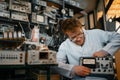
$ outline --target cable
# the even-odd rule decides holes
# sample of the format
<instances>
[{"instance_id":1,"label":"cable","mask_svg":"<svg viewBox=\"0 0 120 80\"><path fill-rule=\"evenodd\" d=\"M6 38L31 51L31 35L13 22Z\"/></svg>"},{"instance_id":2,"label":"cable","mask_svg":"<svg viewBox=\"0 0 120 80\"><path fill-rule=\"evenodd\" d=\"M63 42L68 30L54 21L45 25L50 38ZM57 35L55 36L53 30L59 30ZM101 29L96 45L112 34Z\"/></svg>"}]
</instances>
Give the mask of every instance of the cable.
<instances>
[{"instance_id":1,"label":"cable","mask_svg":"<svg viewBox=\"0 0 120 80\"><path fill-rule=\"evenodd\" d=\"M22 30L22 34L25 38L26 39L27 39L25 35L25 32L20 22L19 23L19 24Z\"/></svg>"}]
</instances>

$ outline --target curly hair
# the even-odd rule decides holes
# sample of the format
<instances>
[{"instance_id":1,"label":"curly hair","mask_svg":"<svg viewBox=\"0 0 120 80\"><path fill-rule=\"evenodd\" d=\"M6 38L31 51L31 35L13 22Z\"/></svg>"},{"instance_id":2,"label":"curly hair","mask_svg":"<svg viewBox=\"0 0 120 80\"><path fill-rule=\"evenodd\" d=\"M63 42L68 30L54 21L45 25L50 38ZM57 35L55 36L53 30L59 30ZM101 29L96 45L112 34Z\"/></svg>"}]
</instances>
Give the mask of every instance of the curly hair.
<instances>
[{"instance_id":1,"label":"curly hair","mask_svg":"<svg viewBox=\"0 0 120 80\"><path fill-rule=\"evenodd\" d=\"M68 18L64 20L61 22L61 28L64 33L68 31L71 31L78 27L82 28L82 26L79 20L74 18Z\"/></svg>"}]
</instances>

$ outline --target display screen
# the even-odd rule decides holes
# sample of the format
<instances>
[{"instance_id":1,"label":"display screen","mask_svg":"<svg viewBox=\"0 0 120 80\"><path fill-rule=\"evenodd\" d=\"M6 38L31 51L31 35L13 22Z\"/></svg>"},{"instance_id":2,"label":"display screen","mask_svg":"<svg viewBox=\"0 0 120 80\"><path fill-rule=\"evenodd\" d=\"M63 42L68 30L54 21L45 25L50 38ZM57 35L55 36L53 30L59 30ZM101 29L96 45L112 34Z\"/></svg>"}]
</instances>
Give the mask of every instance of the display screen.
<instances>
[{"instance_id":1,"label":"display screen","mask_svg":"<svg viewBox=\"0 0 120 80\"><path fill-rule=\"evenodd\" d=\"M39 59L48 59L48 52L40 52L39 55Z\"/></svg>"},{"instance_id":2,"label":"display screen","mask_svg":"<svg viewBox=\"0 0 120 80\"><path fill-rule=\"evenodd\" d=\"M82 65L90 68L96 68L96 59L92 57L84 57L82 58L81 59Z\"/></svg>"},{"instance_id":3,"label":"display screen","mask_svg":"<svg viewBox=\"0 0 120 80\"><path fill-rule=\"evenodd\" d=\"M83 59L83 64L95 64L95 59Z\"/></svg>"},{"instance_id":4,"label":"display screen","mask_svg":"<svg viewBox=\"0 0 120 80\"><path fill-rule=\"evenodd\" d=\"M45 17L42 15L37 15L37 21L41 23L44 23L45 21Z\"/></svg>"}]
</instances>

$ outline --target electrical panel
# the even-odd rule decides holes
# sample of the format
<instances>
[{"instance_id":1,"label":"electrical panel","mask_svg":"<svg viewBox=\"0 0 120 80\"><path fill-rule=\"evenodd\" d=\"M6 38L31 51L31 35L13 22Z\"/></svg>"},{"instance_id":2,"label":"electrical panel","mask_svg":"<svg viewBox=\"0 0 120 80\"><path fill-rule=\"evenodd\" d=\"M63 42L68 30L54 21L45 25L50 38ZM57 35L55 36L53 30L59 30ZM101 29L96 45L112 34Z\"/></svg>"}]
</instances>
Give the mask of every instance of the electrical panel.
<instances>
[{"instance_id":1,"label":"electrical panel","mask_svg":"<svg viewBox=\"0 0 120 80\"><path fill-rule=\"evenodd\" d=\"M0 65L25 65L25 52L23 51L17 51L7 50L4 50L0 51Z\"/></svg>"},{"instance_id":2,"label":"electrical panel","mask_svg":"<svg viewBox=\"0 0 120 80\"><path fill-rule=\"evenodd\" d=\"M25 64L26 53L28 55L27 58L27 63L31 65L38 64L45 64L47 60L47 63L51 63L56 64L55 54L56 53L52 51L57 51L59 46L66 38L66 37L61 30L60 21L61 21L65 18L63 17L72 17L74 13L74 8L65 8L66 12L64 15L61 11L63 8L63 4L64 0L57 0L59 1L53 0L11 0L2 0L0 3L0 45L0 55L1 65L14 64ZM36 46L34 46L34 42L36 45L35 37L39 37L37 39L39 43L47 46L51 51L44 52L40 50L36 50ZM36 63L32 58L35 52L37 54L34 56L38 56L43 55L43 57L39 57L38 60L40 62ZM42 53L46 54L45 56L48 56L46 60L43 59L43 60L40 58L45 58L44 55ZM35 29L34 29L36 25L38 29ZM26 44L27 46L29 48L26 48ZM22 60L23 62L21 63L20 61ZM29 41L29 45L28 43ZM32 64L31 62L32 60Z\"/></svg>"},{"instance_id":3,"label":"electrical panel","mask_svg":"<svg viewBox=\"0 0 120 80\"><path fill-rule=\"evenodd\" d=\"M102 77L100 76L105 77L106 77L109 78L107 77L114 78L114 73L115 75L114 68L114 64L113 66L114 62L112 61L114 61L112 57L81 57L79 61L80 61L80 65L85 66L90 68L91 70L90 76L95 76Z\"/></svg>"},{"instance_id":4,"label":"electrical panel","mask_svg":"<svg viewBox=\"0 0 120 80\"><path fill-rule=\"evenodd\" d=\"M27 54L27 64L29 65L33 65L46 64L57 64L56 59L56 52L54 51L49 51L51 50L45 51L31 50L29 50Z\"/></svg>"}]
</instances>

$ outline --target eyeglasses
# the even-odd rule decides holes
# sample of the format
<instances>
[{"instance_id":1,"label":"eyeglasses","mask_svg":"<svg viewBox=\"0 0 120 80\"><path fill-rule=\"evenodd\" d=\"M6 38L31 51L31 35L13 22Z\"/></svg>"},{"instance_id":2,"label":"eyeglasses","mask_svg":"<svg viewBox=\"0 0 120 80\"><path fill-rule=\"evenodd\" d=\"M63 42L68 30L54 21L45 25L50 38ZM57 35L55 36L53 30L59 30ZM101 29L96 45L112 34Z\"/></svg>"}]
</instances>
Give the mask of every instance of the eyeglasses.
<instances>
[{"instance_id":1,"label":"eyeglasses","mask_svg":"<svg viewBox=\"0 0 120 80\"><path fill-rule=\"evenodd\" d=\"M83 38L84 34L83 32L79 32L79 33L75 35L75 36L70 38L69 36L69 39L73 42L74 42L79 38Z\"/></svg>"}]
</instances>

